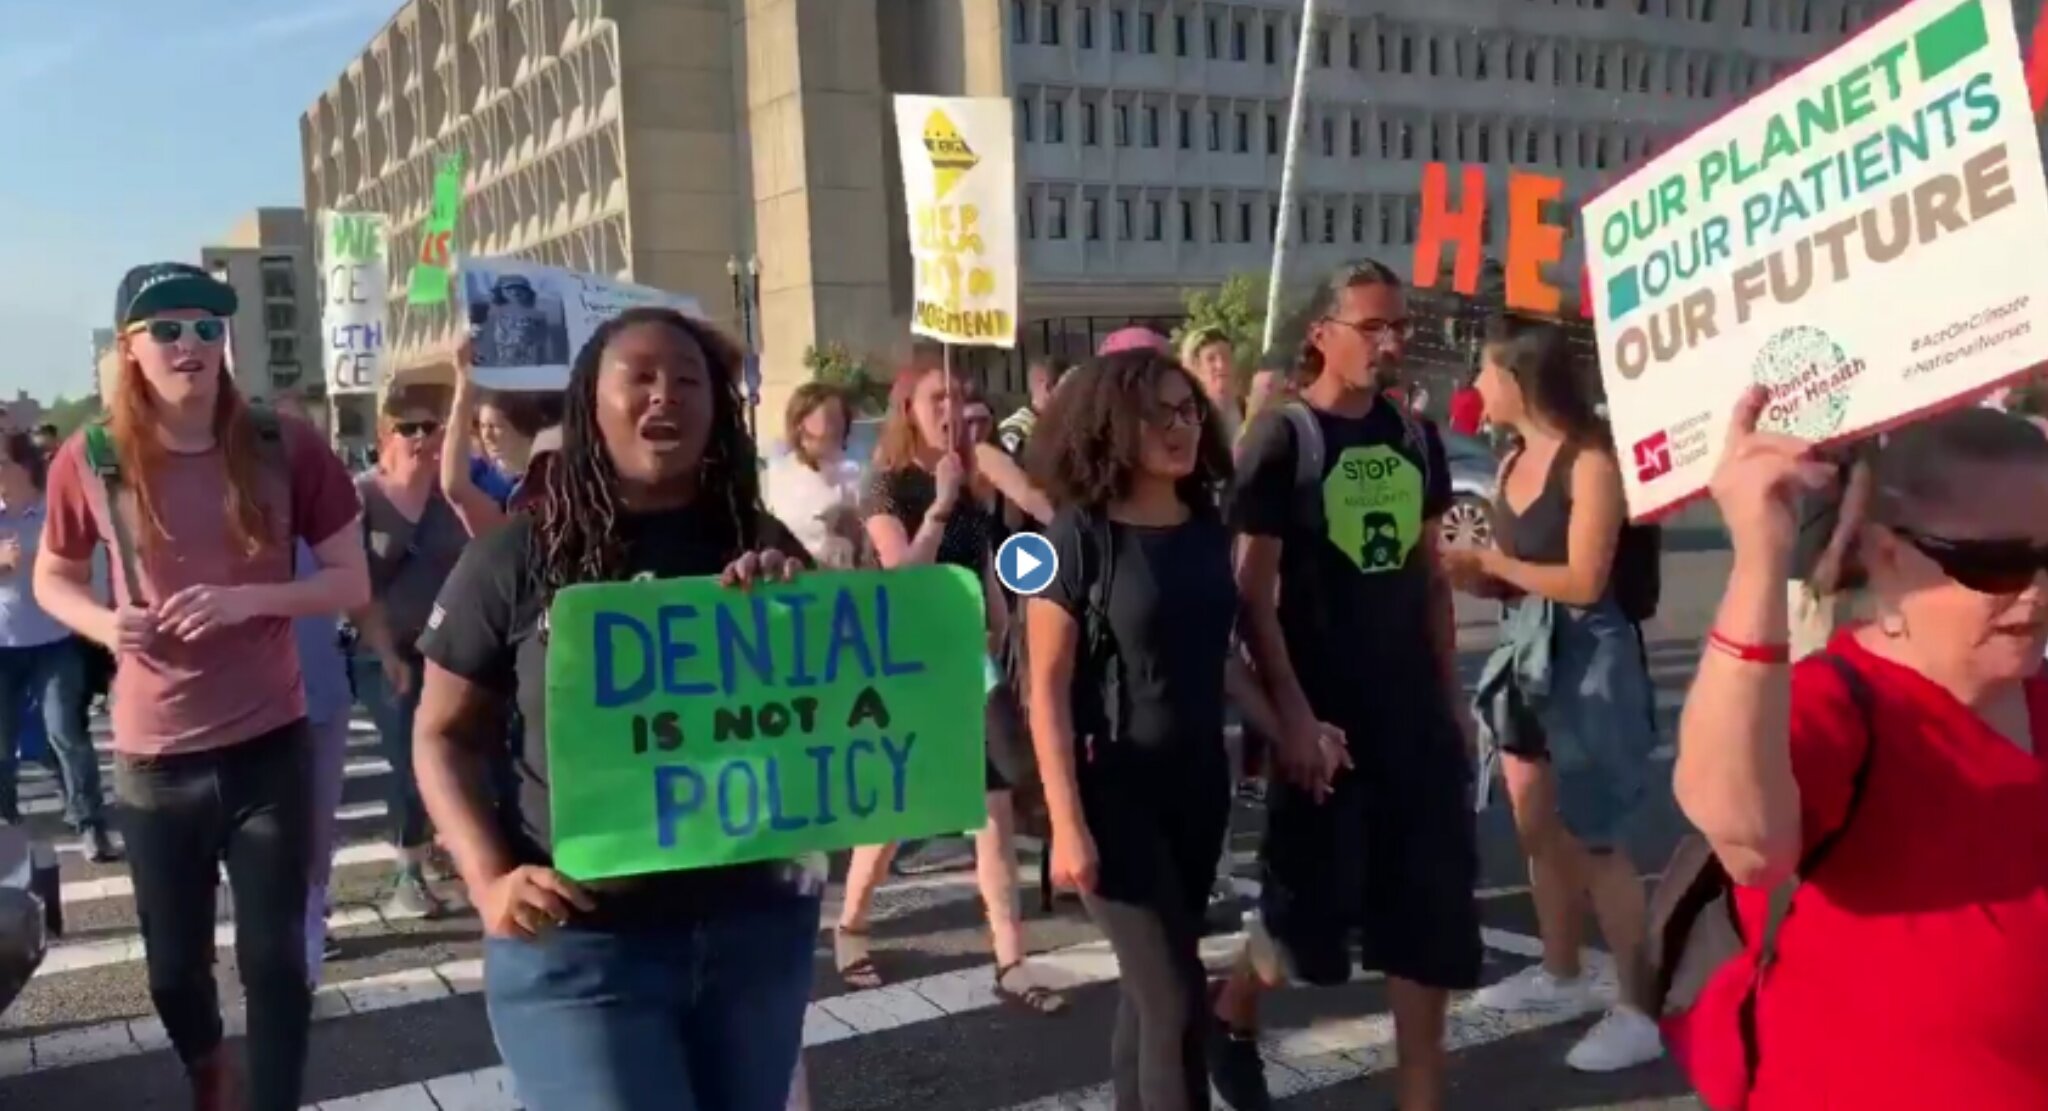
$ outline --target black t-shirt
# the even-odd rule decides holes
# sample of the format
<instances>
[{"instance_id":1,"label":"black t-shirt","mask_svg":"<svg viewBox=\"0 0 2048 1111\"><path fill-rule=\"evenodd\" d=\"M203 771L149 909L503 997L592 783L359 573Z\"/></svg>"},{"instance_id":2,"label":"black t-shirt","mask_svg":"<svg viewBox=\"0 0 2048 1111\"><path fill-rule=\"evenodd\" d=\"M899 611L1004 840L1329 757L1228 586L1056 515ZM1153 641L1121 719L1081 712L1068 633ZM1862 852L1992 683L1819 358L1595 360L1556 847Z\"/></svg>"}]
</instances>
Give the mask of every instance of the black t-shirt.
<instances>
[{"instance_id":1,"label":"black t-shirt","mask_svg":"<svg viewBox=\"0 0 2048 1111\"><path fill-rule=\"evenodd\" d=\"M1211 509L1171 528L1107 523L1107 554L1078 512L1068 509L1057 514L1047 533L1059 559L1054 582L1039 597L1066 609L1085 630L1091 577L1109 574L1104 603L1123 691L1119 736L1076 754L1076 773L1083 812L1099 854L1098 894L1121 901L1147 903L1166 897L1189 899L1200 907L1230 818L1230 771L1224 743L1224 680L1237 608L1229 532ZM1103 676L1077 654L1074 685L1102 691Z\"/></svg>"},{"instance_id":2,"label":"black t-shirt","mask_svg":"<svg viewBox=\"0 0 2048 1111\"><path fill-rule=\"evenodd\" d=\"M520 863L549 864L551 843L546 695L547 642L544 601L533 588L533 561L537 556L534 518L519 513L503 527L472 542L447 581L418 647L427 660L468 681L516 701L524 726L523 750L516 755L517 796L498 816L513 855ZM600 902L597 924L699 917L791 894L793 870L787 864L771 862L600 881L587 885ZM736 524L723 504L621 516L615 527L625 545L627 577L681 578L718 574L741 553ZM775 518L763 515L757 548L775 548L803 558L802 547Z\"/></svg>"},{"instance_id":3,"label":"black t-shirt","mask_svg":"<svg viewBox=\"0 0 2048 1111\"><path fill-rule=\"evenodd\" d=\"M1237 598L1231 562L1231 536L1219 519L1202 514L1173 527L1144 527L1113 522L1106 524L1111 548L1106 561L1078 511L1064 509L1057 514L1047 533L1057 555L1057 574L1041 596L1071 613L1077 622L1086 622L1090 576L1110 573L1106 602L1109 626L1120 661L1125 710L1119 742L1150 750L1168 750L1197 759L1221 758L1224 723L1224 671L1236 618ZM1077 667L1076 682L1099 681L1099 677L1082 675Z\"/></svg>"},{"instance_id":4,"label":"black t-shirt","mask_svg":"<svg viewBox=\"0 0 2048 1111\"><path fill-rule=\"evenodd\" d=\"M892 516L900 522L908 537L914 538L937 497L936 476L922 468L913 466L890 471L877 471L871 475L861 497L860 512L863 520L882 515ZM997 530L995 520L988 511L976 503L971 491L963 489L948 519L941 539L937 562L959 566L980 575L993 554L992 542Z\"/></svg>"},{"instance_id":5,"label":"black t-shirt","mask_svg":"<svg viewBox=\"0 0 2048 1111\"><path fill-rule=\"evenodd\" d=\"M1230 510L1231 523L1239 532L1282 540L1278 612L1293 666L1317 715L1348 730L1354 742L1422 712L1448 712L1441 671L1433 641L1430 578L1422 538L1453 499L1442 439L1428 422L1404 418L1382 399L1364 417L1350 418L1314 411L1324 439L1324 534L1313 534L1296 491L1297 448L1293 428L1278 408L1261 413L1244 435Z\"/></svg>"}]
</instances>

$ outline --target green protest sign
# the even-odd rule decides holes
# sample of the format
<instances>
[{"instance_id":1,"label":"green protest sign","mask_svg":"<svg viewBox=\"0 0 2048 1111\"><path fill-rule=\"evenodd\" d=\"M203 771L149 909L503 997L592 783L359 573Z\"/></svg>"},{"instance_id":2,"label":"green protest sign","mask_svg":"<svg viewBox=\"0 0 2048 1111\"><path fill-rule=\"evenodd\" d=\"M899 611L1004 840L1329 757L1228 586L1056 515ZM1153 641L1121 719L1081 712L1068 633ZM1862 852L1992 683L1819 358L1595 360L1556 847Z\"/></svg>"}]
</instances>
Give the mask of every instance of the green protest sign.
<instances>
[{"instance_id":1,"label":"green protest sign","mask_svg":"<svg viewBox=\"0 0 2048 1111\"><path fill-rule=\"evenodd\" d=\"M979 580L958 568L927 566L884 572L817 573L790 583L737 592L706 578L576 586L559 592L549 612L546 710L554 860L563 873L584 880L735 864L978 828L984 821L984 608Z\"/></svg>"},{"instance_id":2,"label":"green protest sign","mask_svg":"<svg viewBox=\"0 0 2048 1111\"><path fill-rule=\"evenodd\" d=\"M449 294L453 244L458 222L462 197L463 155L458 150L441 162L435 178L433 206L422 233L421 248L409 285L408 300L411 305L438 305L446 302Z\"/></svg>"}]
</instances>

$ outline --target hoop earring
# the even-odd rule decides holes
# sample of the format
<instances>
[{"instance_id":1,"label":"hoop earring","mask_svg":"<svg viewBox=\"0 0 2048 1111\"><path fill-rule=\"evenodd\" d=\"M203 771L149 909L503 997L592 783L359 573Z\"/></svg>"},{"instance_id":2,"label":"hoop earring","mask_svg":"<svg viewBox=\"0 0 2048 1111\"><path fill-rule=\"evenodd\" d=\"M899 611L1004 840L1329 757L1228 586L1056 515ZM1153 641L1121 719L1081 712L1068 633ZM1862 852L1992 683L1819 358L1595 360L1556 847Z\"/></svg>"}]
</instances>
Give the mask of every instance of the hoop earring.
<instances>
[{"instance_id":1,"label":"hoop earring","mask_svg":"<svg viewBox=\"0 0 2048 1111\"><path fill-rule=\"evenodd\" d=\"M1876 623L1879 632L1888 639L1894 640L1907 639L1910 635L1910 628L1903 614L1894 609L1881 606Z\"/></svg>"}]
</instances>

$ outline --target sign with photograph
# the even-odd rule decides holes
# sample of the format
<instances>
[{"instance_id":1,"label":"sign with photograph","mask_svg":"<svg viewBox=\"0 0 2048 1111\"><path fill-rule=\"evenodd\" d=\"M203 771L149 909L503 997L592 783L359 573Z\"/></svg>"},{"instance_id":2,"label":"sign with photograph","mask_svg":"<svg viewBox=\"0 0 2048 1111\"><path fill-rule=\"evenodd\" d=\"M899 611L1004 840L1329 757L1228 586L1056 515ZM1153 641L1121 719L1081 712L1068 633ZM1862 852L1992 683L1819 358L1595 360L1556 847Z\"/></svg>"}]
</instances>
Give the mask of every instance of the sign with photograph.
<instances>
[{"instance_id":1,"label":"sign with photograph","mask_svg":"<svg viewBox=\"0 0 2048 1111\"><path fill-rule=\"evenodd\" d=\"M1018 309L1018 269L1016 176L1012 101L1007 98L966 98L899 96L894 100L915 275L911 332L951 344L1015 347Z\"/></svg>"},{"instance_id":2,"label":"sign with photograph","mask_svg":"<svg viewBox=\"0 0 2048 1111\"><path fill-rule=\"evenodd\" d=\"M388 220L382 215L323 211L320 216L320 241L323 246L322 273L323 363L330 395L375 395L384 379L388 357Z\"/></svg>"},{"instance_id":3,"label":"sign with photograph","mask_svg":"<svg viewBox=\"0 0 2048 1111\"><path fill-rule=\"evenodd\" d=\"M583 880L721 866L977 829L985 822L984 679L974 666L986 643L981 583L960 568L930 565L896 570L808 574L791 583L730 590L711 577L570 586L556 596L548 615L547 726L554 859L565 874Z\"/></svg>"},{"instance_id":4,"label":"sign with photograph","mask_svg":"<svg viewBox=\"0 0 2048 1111\"><path fill-rule=\"evenodd\" d=\"M2048 189L2010 0L1912 0L1835 50L1664 153L1583 208L1588 270L1603 379L1624 467L1630 514L1639 520L1674 507L1705 489L1735 402L1755 384L1771 391L1763 426L1820 443L1848 439L1980 391L2048 362L2048 275L2020 245L2048 242Z\"/></svg>"},{"instance_id":5,"label":"sign with photograph","mask_svg":"<svg viewBox=\"0 0 2048 1111\"><path fill-rule=\"evenodd\" d=\"M698 302L690 297L602 277L506 258L463 258L460 268L460 285L474 349L473 379L484 388L517 391L558 391L567 384L571 361L600 325L634 307L666 307L697 318L703 315Z\"/></svg>"}]
</instances>

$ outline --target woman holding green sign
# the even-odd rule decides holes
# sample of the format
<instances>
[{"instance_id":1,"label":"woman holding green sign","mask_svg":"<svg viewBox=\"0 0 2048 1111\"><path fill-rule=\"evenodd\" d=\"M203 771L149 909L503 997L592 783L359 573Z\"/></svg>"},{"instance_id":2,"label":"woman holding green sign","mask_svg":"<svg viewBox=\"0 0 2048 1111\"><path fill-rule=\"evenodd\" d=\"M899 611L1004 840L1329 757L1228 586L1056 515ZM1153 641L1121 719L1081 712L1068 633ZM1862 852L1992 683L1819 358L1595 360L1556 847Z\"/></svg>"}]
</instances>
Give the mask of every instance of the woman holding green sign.
<instances>
[{"instance_id":1,"label":"woman holding green sign","mask_svg":"<svg viewBox=\"0 0 2048 1111\"><path fill-rule=\"evenodd\" d=\"M485 992L495 1040L529 1111L782 1111L799 1056L823 872L793 861L710 868L580 884L552 868L546 703L547 607L557 590L580 584L723 574L734 585L787 576L808 561L800 545L760 506L755 446L745 430L737 349L706 326L667 309L633 309L600 328L578 356L566 391L562 446L531 509L470 546L446 586L420 647L427 661L417 729L416 770L428 810L456 860L486 929ZM494 809L489 764L504 757L506 700L515 700L526 728L514 798Z\"/></svg>"},{"instance_id":2,"label":"woman holding green sign","mask_svg":"<svg viewBox=\"0 0 2048 1111\"><path fill-rule=\"evenodd\" d=\"M1199 953L1205 911L1229 821L1233 774L1224 741L1226 680L1238 602L1232 567L1232 538L1216 506L1231 472L1230 451L1213 404L1188 372L1166 355L1145 351L1109 356L1074 373L1042 419L1030 446L1033 476L1063 506L1047 534L1059 557L1053 583L1025 604L1030 719L1051 825L1054 882L1077 890L1118 957L1122 998L1111 1049L1117 1111L1182 1111L1207 1105L1205 974Z\"/></svg>"}]
</instances>

